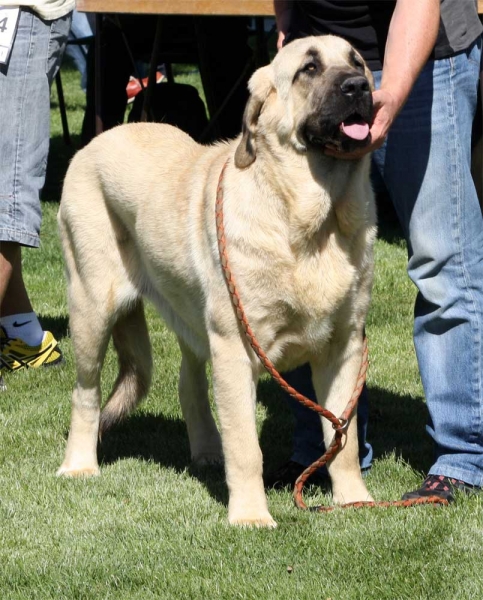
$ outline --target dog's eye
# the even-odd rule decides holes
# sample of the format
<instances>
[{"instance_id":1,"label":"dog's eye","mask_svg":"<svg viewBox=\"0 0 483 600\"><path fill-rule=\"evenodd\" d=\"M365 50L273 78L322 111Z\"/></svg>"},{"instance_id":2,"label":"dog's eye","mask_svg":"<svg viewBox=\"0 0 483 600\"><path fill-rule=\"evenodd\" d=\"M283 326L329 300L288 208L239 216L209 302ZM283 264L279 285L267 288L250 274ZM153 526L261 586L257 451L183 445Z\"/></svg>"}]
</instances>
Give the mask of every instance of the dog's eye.
<instances>
[{"instance_id":1,"label":"dog's eye","mask_svg":"<svg viewBox=\"0 0 483 600\"><path fill-rule=\"evenodd\" d=\"M317 71L317 64L314 62L308 62L303 68L303 70L304 72L313 73Z\"/></svg>"},{"instance_id":2,"label":"dog's eye","mask_svg":"<svg viewBox=\"0 0 483 600\"><path fill-rule=\"evenodd\" d=\"M354 66L359 69L364 69L364 65L360 59L354 56L353 61Z\"/></svg>"}]
</instances>

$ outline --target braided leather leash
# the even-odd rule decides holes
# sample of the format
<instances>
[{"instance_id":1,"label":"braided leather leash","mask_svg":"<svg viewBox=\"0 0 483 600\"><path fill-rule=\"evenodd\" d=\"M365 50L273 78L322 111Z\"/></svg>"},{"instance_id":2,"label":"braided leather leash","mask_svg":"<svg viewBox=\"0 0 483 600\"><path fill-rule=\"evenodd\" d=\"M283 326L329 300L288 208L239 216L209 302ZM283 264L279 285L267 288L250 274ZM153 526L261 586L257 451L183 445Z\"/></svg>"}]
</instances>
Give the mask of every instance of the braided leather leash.
<instances>
[{"instance_id":1,"label":"braided leather leash","mask_svg":"<svg viewBox=\"0 0 483 600\"><path fill-rule=\"evenodd\" d=\"M328 512L334 510L335 506L317 506L308 508L304 502L302 495L304 486L307 480L312 474L331 460L340 449L342 442L342 437L348 427L351 416L356 407L365 382L368 364L368 352L367 339L364 337L362 361L354 391L342 415L338 418L331 412L298 392L285 381L275 368L273 364L260 346L249 324L241 301L233 274L230 267L225 238L223 204L223 181L225 172L229 159L225 163L220 174L217 189L215 210L218 246L221 264L226 282L237 317L252 348L265 368L279 385L291 396L308 408L318 413L332 423L335 434L326 452L303 472L296 481L293 493L296 506L301 509L319 512ZM448 501L436 496L415 499L383 502L366 502L362 501L344 504L342 508L383 507L395 506L406 507L423 504L437 504L448 505Z\"/></svg>"}]
</instances>

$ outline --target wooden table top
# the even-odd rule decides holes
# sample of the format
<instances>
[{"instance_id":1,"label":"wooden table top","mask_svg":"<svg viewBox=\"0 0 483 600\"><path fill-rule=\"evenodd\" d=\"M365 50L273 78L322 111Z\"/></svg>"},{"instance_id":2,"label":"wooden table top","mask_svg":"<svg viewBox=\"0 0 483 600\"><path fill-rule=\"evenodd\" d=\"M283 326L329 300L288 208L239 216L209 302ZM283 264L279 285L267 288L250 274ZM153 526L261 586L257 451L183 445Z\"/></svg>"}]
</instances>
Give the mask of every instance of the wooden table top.
<instances>
[{"instance_id":1,"label":"wooden table top","mask_svg":"<svg viewBox=\"0 0 483 600\"><path fill-rule=\"evenodd\" d=\"M86 12L159 14L174 15L219 15L250 16L274 16L273 0L77 0L76 7L78 11Z\"/></svg>"},{"instance_id":2,"label":"wooden table top","mask_svg":"<svg viewBox=\"0 0 483 600\"><path fill-rule=\"evenodd\" d=\"M79 11L86 12L164 14L208 15L273 16L274 12L273 5L273 0L77 0L76 6ZM478 12L483 15L483 0L478 0Z\"/></svg>"}]
</instances>

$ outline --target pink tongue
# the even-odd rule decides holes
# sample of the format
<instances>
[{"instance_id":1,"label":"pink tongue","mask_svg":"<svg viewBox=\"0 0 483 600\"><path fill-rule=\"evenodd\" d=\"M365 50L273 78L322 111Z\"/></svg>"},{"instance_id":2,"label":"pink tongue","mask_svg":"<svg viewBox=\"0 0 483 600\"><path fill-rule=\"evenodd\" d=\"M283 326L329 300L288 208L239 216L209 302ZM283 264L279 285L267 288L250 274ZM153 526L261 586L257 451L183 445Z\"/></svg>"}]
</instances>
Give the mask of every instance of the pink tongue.
<instances>
[{"instance_id":1,"label":"pink tongue","mask_svg":"<svg viewBox=\"0 0 483 600\"><path fill-rule=\"evenodd\" d=\"M345 135L353 139L360 140L364 140L369 134L369 126L367 123L359 124L360 123L345 124L344 121L341 125L341 128Z\"/></svg>"}]
</instances>

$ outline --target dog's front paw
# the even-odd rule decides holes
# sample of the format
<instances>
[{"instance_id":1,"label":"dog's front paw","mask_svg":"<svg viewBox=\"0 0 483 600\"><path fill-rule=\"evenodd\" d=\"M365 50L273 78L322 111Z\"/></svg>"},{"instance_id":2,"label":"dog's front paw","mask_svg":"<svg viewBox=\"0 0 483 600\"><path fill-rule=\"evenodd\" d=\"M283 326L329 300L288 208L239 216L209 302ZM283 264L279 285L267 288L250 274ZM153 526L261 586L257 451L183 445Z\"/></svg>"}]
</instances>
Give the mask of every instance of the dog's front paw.
<instances>
[{"instance_id":1,"label":"dog's front paw","mask_svg":"<svg viewBox=\"0 0 483 600\"><path fill-rule=\"evenodd\" d=\"M333 489L333 503L339 505L349 504L357 502L373 502L373 498L363 483L361 485L347 486L338 486Z\"/></svg>"},{"instance_id":2,"label":"dog's front paw","mask_svg":"<svg viewBox=\"0 0 483 600\"><path fill-rule=\"evenodd\" d=\"M271 528L275 528L277 525L269 512L264 494L256 495L246 490L245 494L232 496L229 502L228 519L230 524L244 527Z\"/></svg>"},{"instance_id":3,"label":"dog's front paw","mask_svg":"<svg viewBox=\"0 0 483 600\"><path fill-rule=\"evenodd\" d=\"M229 523L236 526L252 528L276 528L277 524L268 511L261 514L229 514Z\"/></svg>"},{"instance_id":4,"label":"dog's front paw","mask_svg":"<svg viewBox=\"0 0 483 600\"><path fill-rule=\"evenodd\" d=\"M64 464L58 469L56 475L59 476L71 478L90 477L97 476L101 473L98 466L80 466L82 465L75 466L71 466Z\"/></svg>"}]
</instances>

